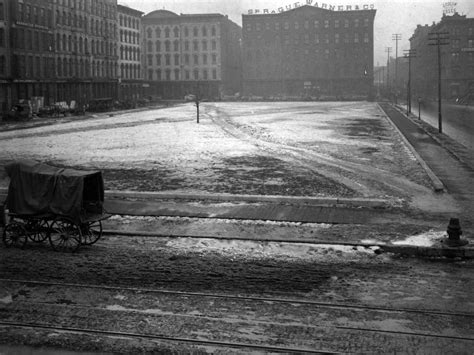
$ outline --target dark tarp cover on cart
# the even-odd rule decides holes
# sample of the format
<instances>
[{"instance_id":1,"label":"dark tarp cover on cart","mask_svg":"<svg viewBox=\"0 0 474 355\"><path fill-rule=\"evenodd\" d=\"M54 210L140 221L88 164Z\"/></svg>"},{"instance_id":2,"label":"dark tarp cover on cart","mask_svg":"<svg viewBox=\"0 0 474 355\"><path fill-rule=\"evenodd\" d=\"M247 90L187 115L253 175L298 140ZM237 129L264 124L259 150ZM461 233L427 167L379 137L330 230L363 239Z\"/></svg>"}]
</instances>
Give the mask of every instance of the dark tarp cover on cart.
<instances>
[{"instance_id":1,"label":"dark tarp cover on cart","mask_svg":"<svg viewBox=\"0 0 474 355\"><path fill-rule=\"evenodd\" d=\"M10 180L6 205L10 212L20 215L35 215L50 214L67 217L76 222L81 222L89 214L102 214L103 210L104 192L102 173L98 171L88 171L66 168L58 168L31 160L19 160L9 164L5 168Z\"/></svg>"}]
</instances>

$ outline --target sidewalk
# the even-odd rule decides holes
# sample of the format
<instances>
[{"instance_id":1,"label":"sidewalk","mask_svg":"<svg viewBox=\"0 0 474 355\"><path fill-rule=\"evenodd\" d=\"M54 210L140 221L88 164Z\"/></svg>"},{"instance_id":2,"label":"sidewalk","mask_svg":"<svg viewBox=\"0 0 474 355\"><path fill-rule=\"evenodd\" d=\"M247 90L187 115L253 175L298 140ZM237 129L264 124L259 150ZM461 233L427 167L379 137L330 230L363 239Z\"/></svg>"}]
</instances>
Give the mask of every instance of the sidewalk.
<instances>
[{"instance_id":1,"label":"sidewalk","mask_svg":"<svg viewBox=\"0 0 474 355\"><path fill-rule=\"evenodd\" d=\"M461 206L463 211L460 218L474 227L474 188L474 168L469 162L462 159L463 152L461 147L454 142L449 137L432 130L427 130L424 124L416 119L407 116L394 107L389 104L381 104L381 106L389 117L405 137L421 158L443 184L450 195L452 195Z\"/></svg>"}]
</instances>

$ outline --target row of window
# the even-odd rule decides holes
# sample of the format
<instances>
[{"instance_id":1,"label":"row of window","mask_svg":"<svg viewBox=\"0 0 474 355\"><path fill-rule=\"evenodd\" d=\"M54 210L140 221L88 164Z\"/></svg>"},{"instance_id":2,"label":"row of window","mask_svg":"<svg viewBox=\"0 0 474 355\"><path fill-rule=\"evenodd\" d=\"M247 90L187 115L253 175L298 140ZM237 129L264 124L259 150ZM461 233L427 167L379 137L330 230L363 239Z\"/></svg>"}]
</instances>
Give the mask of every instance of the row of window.
<instances>
[{"instance_id":1,"label":"row of window","mask_svg":"<svg viewBox=\"0 0 474 355\"><path fill-rule=\"evenodd\" d=\"M12 34L14 48L38 51L48 51L53 50L54 46L54 36L51 34L44 31L28 30L21 28L15 28L17 29L12 29L13 33Z\"/></svg>"},{"instance_id":2,"label":"row of window","mask_svg":"<svg viewBox=\"0 0 474 355\"><path fill-rule=\"evenodd\" d=\"M138 64L121 64L120 67L120 72L121 78L126 79L140 79L141 77L140 73L141 69L140 65Z\"/></svg>"},{"instance_id":3,"label":"row of window","mask_svg":"<svg viewBox=\"0 0 474 355\"><path fill-rule=\"evenodd\" d=\"M136 44L140 44L140 34L137 32L120 30L120 41L126 43Z\"/></svg>"},{"instance_id":4,"label":"row of window","mask_svg":"<svg viewBox=\"0 0 474 355\"><path fill-rule=\"evenodd\" d=\"M16 20L17 21L29 23L39 25L50 27L52 26L52 11L43 7L37 6L33 6L29 4L25 4L19 1L18 5L17 10L14 15Z\"/></svg>"},{"instance_id":5,"label":"row of window","mask_svg":"<svg viewBox=\"0 0 474 355\"><path fill-rule=\"evenodd\" d=\"M209 58L207 54L200 56L196 54L191 57L190 54L183 54L181 62L181 57L178 53L171 57L170 53L163 56L161 55L147 55L147 65L150 66L156 65L159 66L164 65L168 66L172 65L178 66L182 63L185 65L191 65L191 58L192 58L192 65L206 65L210 62L212 64L217 64L218 60L217 54L212 54Z\"/></svg>"},{"instance_id":6,"label":"row of window","mask_svg":"<svg viewBox=\"0 0 474 355\"><path fill-rule=\"evenodd\" d=\"M56 10L56 24L59 25L69 26L81 29L86 33L89 33L98 36L105 36L109 37L114 38L116 37L117 25L111 21L109 22L103 21L103 19L95 18L97 19L91 18L89 21L86 16L77 15L69 13L63 11L61 16L60 10Z\"/></svg>"},{"instance_id":7,"label":"row of window","mask_svg":"<svg viewBox=\"0 0 474 355\"><path fill-rule=\"evenodd\" d=\"M120 59L123 60L140 61L140 48L136 47L121 46L120 49Z\"/></svg>"},{"instance_id":8,"label":"row of window","mask_svg":"<svg viewBox=\"0 0 474 355\"><path fill-rule=\"evenodd\" d=\"M133 18L130 16L128 16L120 14L119 17L119 25L122 27L126 27L139 30L140 28L140 22L137 18Z\"/></svg>"},{"instance_id":9,"label":"row of window","mask_svg":"<svg viewBox=\"0 0 474 355\"><path fill-rule=\"evenodd\" d=\"M177 39L173 42L167 40L163 42L164 44L164 52L171 52L172 47L174 52L180 52L180 43ZM156 51L157 52L162 52L162 41L157 40L153 46L153 41L147 41L147 51L150 52ZM192 43L192 47L195 52L200 50L205 51L209 50L209 43L206 39L201 41L201 49L199 46L199 41L195 40ZM210 49L213 50L217 50L217 41L212 39ZM190 51L190 42L186 40L184 43L184 51Z\"/></svg>"},{"instance_id":10,"label":"row of window","mask_svg":"<svg viewBox=\"0 0 474 355\"><path fill-rule=\"evenodd\" d=\"M95 0L54 0L56 4L78 10L83 11L90 12L98 16L108 18L115 18L115 11L116 7L110 4L105 1Z\"/></svg>"},{"instance_id":11,"label":"row of window","mask_svg":"<svg viewBox=\"0 0 474 355\"><path fill-rule=\"evenodd\" d=\"M87 38L78 37L64 34L62 36L58 33L56 36L56 51L74 52L74 53L87 55L88 54L96 55L117 56L117 44L112 41L96 40L92 39L89 42Z\"/></svg>"},{"instance_id":12,"label":"row of window","mask_svg":"<svg viewBox=\"0 0 474 355\"><path fill-rule=\"evenodd\" d=\"M283 77L306 77L310 76L322 78L328 77L335 78L362 77L366 76L367 65L361 62L349 63L343 66L339 66L329 61L323 64L321 63L308 62L305 64L297 65L289 65L291 64L281 65L278 63L271 63L259 65L246 66L244 69L244 77L250 78L267 79L275 79Z\"/></svg>"},{"instance_id":13,"label":"row of window","mask_svg":"<svg viewBox=\"0 0 474 355\"><path fill-rule=\"evenodd\" d=\"M461 41L460 39L453 39L452 42L452 48L460 48L462 44L464 46L467 44L467 47L472 48L474 48L474 39L469 39L468 38L467 43L465 41Z\"/></svg>"},{"instance_id":14,"label":"row of window","mask_svg":"<svg viewBox=\"0 0 474 355\"><path fill-rule=\"evenodd\" d=\"M178 26L173 27L175 28L165 27L163 31L160 27L156 27L154 33L156 38L161 38L163 34L165 38L171 38L171 32L173 32L173 37L178 38L180 34L180 30ZM193 37L197 37L201 34L203 37L207 37L209 34L209 30L207 26L203 26L200 28L196 26L192 28ZM151 27L147 27L146 31L148 39L153 37L153 30ZM210 35L215 37L217 33L216 26L213 25L210 30ZM190 31L189 27L185 26L184 29L184 37L190 37Z\"/></svg>"},{"instance_id":15,"label":"row of window","mask_svg":"<svg viewBox=\"0 0 474 355\"><path fill-rule=\"evenodd\" d=\"M455 52L451 53L452 62L456 63L460 62L462 57L463 58L470 62L474 62L474 53L472 52L464 52L460 53L459 52Z\"/></svg>"},{"instance_id":16,"label":"row of window","mask_svg":"<svg viewBox=\"0 0 474 355\"><path fill-rule=\"evenodd\" d=\"M278 35L267 38L264 39L260 36L255 39L249 39L245 41L245 44L250 47L256 47L278 45L282 43L286 45L290 45L293 44L297 46L302 43L307 45L312 44L318 44L323 43L328 44L332 43L336 44L343 43L347 44L352 43L370 43L370 37L368 32L363 34L355 32L356 33L344 33L344 35L337 33L332 35L328 34L324 34L322 35L318 33L314 34L295 35L294 38L287 34L282 37Z\"/></svg>"},{"instance_id":17,"label":"row of window","mask_svg":"<svg viewBox=\"0 0 474 355\"><path fill-rule=\"evenodd\" d=\"M201 71L197 68L192 71L185 69L181 79L181 73L180 69L175 69L173 70L167 69L163 71L159 69L155 71L151 69L148 70L147 80L164 80L168 81L189 80L210 80L210 79L214 80L218 79L217 73L217 69L212 69L210 74L207 68Z\"/></svg>"},{"instance_id":18,"label":"row of window","mask_svg":"<svg viewBox=\"0 0 474 355\"><path fill-rule=\"evenodd\" d=\"M368 27L370 23L370 19L366 18L361 21L360 19L355 19L351 21L349 19L339 20L340 19L332 20L322 20L324 21L316 20L312 21L306 20L303 22L296 21L291 23L288 21L284 21L283 23L277 22L272 23L268 22L264 23L256 22L254 23L250 22L246 23L245 27L248 32L252 31L273 30L279 31L282 27L285 30L296 29L294 30L299 30L300 28L307 29L313 28L317 29L322 28L350 28L352 27L357 28L361 26Z\"/></svg>"},{"instance_id":19,"label":"row of window","mask_svg":"<svg viewBox=\"0 0 474 355\"><path fill-rule=\"evenodd\" d=\"M306 49L302 51L296 50L286 54L287 62L302 60L300 61L307 61L309 57L314 58L322 58L334 60L346 59L350 58L355 59L363 57L368 61L368 53L365 51L350 51L332 50L326 49L322 50L318 49L312 50ZM279 54L267 49L258 49L255 51L248 50L245 55L247 64L253 65L253 62L260 62L265 63L270 62L268 58L280 56Z\"/></svg>"},{"instance_id":20,"label":"row of window","mask_svg":"<svg viewBox=\"0 0 474 355\"><path fill-rule=\"evenodd\" d=\"M88 38L84 38L81 36L75 36L57 33L54 41L54 35L43 31L26 30L22 28L17 28L14 32L14 42L17 49L21 49L37 51L46 51L51 52L55 50L58 51L70 52L87 55L88 54L98 55L117 56L117 45L114 41L95 40L93 39L89 41ZM0 44L2 41L2 29L0 29Z\"/></svg>"},{"instance_id":21,"label":"row of window","mask_svg":"<svg viewBox=\"0 0 474 355\"><path fill-rule=\"evenodd\" d=\"M107 63L104 61L92 61L80 59L62 58L53 59L48 57L30 56L23 56L19 55L14 57L14 75L19 78L48 78L56 76L61 77L78 77L82 78L87 77L117 77L117 63Z\"/></svg>"}]
</instances>

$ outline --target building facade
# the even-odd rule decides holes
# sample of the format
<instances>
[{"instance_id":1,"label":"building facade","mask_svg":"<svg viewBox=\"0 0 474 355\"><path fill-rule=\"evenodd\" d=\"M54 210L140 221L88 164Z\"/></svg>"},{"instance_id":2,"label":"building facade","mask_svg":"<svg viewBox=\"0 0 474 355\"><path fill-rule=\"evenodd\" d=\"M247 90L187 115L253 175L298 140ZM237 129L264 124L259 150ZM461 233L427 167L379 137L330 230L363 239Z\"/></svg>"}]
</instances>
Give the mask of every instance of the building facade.
<instances>
[{"instance_id":1,"label":"building facade","mask_svg":"<svg viewBox=\"0 0 474 355\"><path fill-rule=\"evenodd\" d=\"M450 16L444 15L439 23L423 26L419 25L410 39L410 48L416 51L416 57L412 61L412 92L414 97L420 97L435 100L438 96L438 60L437 47L432 39L435 33L446 33L441 41L441 66L442 98L455 101L474 100L474 19L456 13Z\"/></svg>"},{"instance_id":2,"label":"building facade","mask_svg":"<svg viewBox=\"0 0 474 355\"><path fill-rule=\"evenodd\" d=\"M93 99L102 98L113 98L117 96L118 61L117 46L117 0L15 0L7 1L3 0L4 20L0 27L4 28L5 40L5 72L0 93L4 111L12 104L22 100L40 99L43 105L49 105L56 102L65 102L69 105L72 101L79 105L84 104Z\"/></svg>"},{"instance_id":3,"label":"building facade","mask_svg":"<svg viewBox=\"0 0 474 355\"><path fill-rule=\"evenodd\" d=\"M247 15L242 15L243 31L243 91L246 95L269 96L291 96L295 97L328 95L341 96L348 95L369 97L373 96L373 27L376 10L335 11L306 5L285 12Z\"/></svg>"},{"instance_id":4,"label":"building facade","mask_svg":"<svg viewBox=\"0 0 474 355\"><path fill-rule=\"evenodd\" d=\"M240 50L241 28L222 14L206 14L178 15L172 12L164 10L158 10L143 16L144 42L144 57L145 77L150 95L166 98L182 98L188 94L196 94L202 98L213 99L239 92L241 87L241 67Z\"/></svg>"},{"instance_id":5,"label":"building facade","mask_svg":"<svg viewBox=\"0 0 474 355\"><path fill-rule=\"evenodd\" d=\"M10 83L12 79L11 64L11 58L10 54L11 50L10 31L10 23L8 14L9 12L10 1L6 0L0 0L0 112L8 110L10 101L11 103L11 96Z\"/></svg>"},{"instance_id":6,"label":"building facade","mask_svg":"<svg viewBox=\"0 0 474 355\"><path fill-rule=\"evenodd\" d=\"M142 58L142 24L141 19L143 12L121 5L117 5L118 15L118 19L119 57L118 61L119 71L119 99L123 101L135 101L143 96L143 81Z\"/></svg>"}]
</instances>

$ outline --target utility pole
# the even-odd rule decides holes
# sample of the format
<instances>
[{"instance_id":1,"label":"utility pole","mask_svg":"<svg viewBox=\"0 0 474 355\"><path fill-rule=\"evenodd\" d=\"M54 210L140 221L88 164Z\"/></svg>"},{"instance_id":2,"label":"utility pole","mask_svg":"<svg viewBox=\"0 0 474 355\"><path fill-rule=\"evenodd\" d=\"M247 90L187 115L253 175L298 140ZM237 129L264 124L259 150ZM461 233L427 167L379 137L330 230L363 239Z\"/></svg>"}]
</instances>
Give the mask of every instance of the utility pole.
<instances>
[{"instance_id":1,"label":"utility pole","mask_svg":"<svg viewBox=\"0 0 474 355\"><path fill-rule=\"evenodd\" d=\"M200 95L200 83L198 78L197 85L197 91L195 97L195 102L197 113L197 123L199 124L199 113Z\"/></svg>"},{"instance_id":2,"label":"utility pole","mask_svg":"<svg viewBox=\"0 0 474 355\"><path fill-rule=\"evenodd\" d=\"M401 41L401 34L393 34L392 37L392 41L393 39L396 43L395 62L395 89L396 93L395 98L395 102L397 105L398 89L398 43L400 39Z\"/></svg>"},{"instance_id":3,"label":"utility pole","mask_svg":"<svg viewBox=\"0 0 474 355\"><path fill-rule=\"evenodd\" d=\"M390 54L392 50L392 48L390 47L386 47L385 51L387 52L387 91L390 96L389 74L389 62Z\"/></svg>"},{"instance_id":4,"label":"utility pole","mask_svg":"<svg viewBox=\"0 0 474 355\"><path fill-rule=\"evenodd\" d=\"M439 133L442 133L442 105L441 98L442 94L441 83L442 85L441 78L441 45L449 45L449 32L431 32L427 35L429 35L429 45L437 46L438 62L438 119Z\"/></svg>"},{"instance_id":5,"label":"utility pole","mask_svg":"<svg viewBox=\"0 0 474 355\"><path fill-rule=\"evenodd\" d=\"M416 56L416 51L415 49L411 50L412 49L408 50L405 50L404 57L409 59L408 60L409 65L408 76L407 95L407 117L410 112L411 114L411 58L417 57Z\"/></svg>"}]
</instances>

